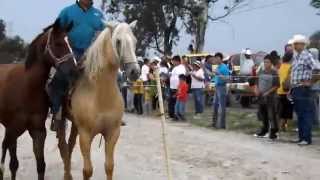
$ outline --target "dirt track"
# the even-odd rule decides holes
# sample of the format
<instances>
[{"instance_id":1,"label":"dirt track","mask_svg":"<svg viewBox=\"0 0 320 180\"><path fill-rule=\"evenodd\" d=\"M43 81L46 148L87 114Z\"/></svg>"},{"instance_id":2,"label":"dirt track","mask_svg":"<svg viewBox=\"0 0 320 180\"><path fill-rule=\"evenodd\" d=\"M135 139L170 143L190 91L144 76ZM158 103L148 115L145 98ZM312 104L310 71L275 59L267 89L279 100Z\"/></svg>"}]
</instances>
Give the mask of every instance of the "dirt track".
<instances>
[{"instance_id":1,"label":"dirt track","mask_svg":"<svg viewBox=\"0 0 320 180\"><path fill-rule=\"evenodd\" d=\"M220 131L216 131L192 126L188 124L173 123L169 123L170 148L172 157L172 166L175 180L213 180L218 179L241 180L320 180L320 147L316 145L308 147L299 147L294 144L275 142L271 142L265 139L256 139L247 135L230 132ZM128 126L123 128L121 137L116 152L116 159L115 180L166 180L164 167L164 163L160 132L160 120L145 117L143 118L132 115L126 115L125 119L128 123ZM27 133L19 138L18 147L18 152L20 163L20 168L18 172L18 179L36 179L36 168L31 146L31 139ZM63 175L62 163L60 159L54 134L48 131L48 137L46 143L46 157L47 167L46 180L57 180L62 179ZM103 148L98 149L98 144L99 138L96 138L92 146L92 157L95 169L93 179L105 179L104 170L104 159ZM75 180L81 179L82 171L82 163L78 145L76 151L73 157L73 167L72 171ZM5 176L9 180L9 172L7 167ZM3 128L1 127L1 136L3 136Z\"/></svg>"}]
</instances>

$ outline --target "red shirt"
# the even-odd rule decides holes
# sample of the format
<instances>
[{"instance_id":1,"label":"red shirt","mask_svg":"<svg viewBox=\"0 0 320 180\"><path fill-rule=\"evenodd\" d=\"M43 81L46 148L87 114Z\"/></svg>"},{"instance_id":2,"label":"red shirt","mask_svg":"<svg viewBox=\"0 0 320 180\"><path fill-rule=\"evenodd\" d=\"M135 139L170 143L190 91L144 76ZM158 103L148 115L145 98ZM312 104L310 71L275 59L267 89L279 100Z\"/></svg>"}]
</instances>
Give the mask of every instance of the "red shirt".
<instances>
[{"instance_id":1,"label":"red shirt","mask_svg":"<svg viewBox=\"0 0 320 180\"><path fill-rule=\"evenodd\" d=\"M186 102L188 97L188 84L185 82L181 82L178 87L177 95L175 96L177 96L177 100L184 102Z\"/></svg>"}]
</instances>

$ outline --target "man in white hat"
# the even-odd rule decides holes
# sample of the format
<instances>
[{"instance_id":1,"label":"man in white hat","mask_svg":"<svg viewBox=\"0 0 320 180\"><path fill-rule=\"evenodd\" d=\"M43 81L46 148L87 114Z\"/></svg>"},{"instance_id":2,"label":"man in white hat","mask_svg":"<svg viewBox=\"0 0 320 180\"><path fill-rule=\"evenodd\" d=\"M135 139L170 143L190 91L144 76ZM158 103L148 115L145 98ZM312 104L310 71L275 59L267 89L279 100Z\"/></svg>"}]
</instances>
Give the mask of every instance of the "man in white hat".
<instances>
[{"instance_id":1,"label":"man in white hat","mask_svg":"<svg viewBox=\"0 0 320 180\"><path fill-rule=\"evenodd\" d=\"M247 49L243 51L240 56L240 75L249 76L251 76L253 71L254 65L255 65L254 62L252 58L252 51L249 49Z\"/></svg>"},{"instance_id":2,"label":"man in white hat","mask_svg":"<svg viewBox=\"0 0 320 180\"><path fill-rule=\"evenodd\" d=\"M205 76L204 71L201 66L201 62L199 61L194 61L192 65L193 72L192 70L191 75L191 89L194 97L195 113L194 119L200 119L202 114L204 110L204 89L205 85L204 80L205 82Z\"/></svg>"},{"instance_id":3,"label":"man in white hat","mask_svg":"<svg viewBox=\"0 0 320 180\"><path fill-rule=\"evenodd\" d=\"M297 140L298 145L308 145L312 143L312 133L311 135L312 128L312 124L314 116L314 105L312 99L312 93L311 89L312 81L312 74L314 69L317 69L316 62L310 52L306 50L306 45L308 44L308 40L305 36L301 35L295 35L293 39L294 54L291 73L291 83L292 89L291 93L293 98L295 111L296 111L298 118L299 139Z\"/></svg>"}]
</instances>

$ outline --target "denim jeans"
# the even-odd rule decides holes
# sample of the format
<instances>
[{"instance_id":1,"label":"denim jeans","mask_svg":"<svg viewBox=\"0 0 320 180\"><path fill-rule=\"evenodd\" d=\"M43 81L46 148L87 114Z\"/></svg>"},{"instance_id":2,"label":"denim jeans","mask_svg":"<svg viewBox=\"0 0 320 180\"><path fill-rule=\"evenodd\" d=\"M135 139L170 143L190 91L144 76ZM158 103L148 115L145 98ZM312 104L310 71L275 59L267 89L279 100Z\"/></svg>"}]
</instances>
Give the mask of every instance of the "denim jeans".
<instances>
[{"instance_id":1,"label":"denim jeans","mask_svg":"<svg viewBox=\"0 0 320 180\"><path fill-rule=\"evenodd\" d=\"M49 86L49 96L51 103L51 112L54 114L56 114L59 110L62 104L64 99L63 98L67 95L69 88L69 87L72 83L72 79L68 77L63 73L61 71L57 70ZM73 49L73 52L76 59L78 61L80 60L84 53L84 51Z\"/></svg>"},{"instance_id":2,"label":"denim jeans","mask_svg":"<svg viewBox=\"0 0 320 180\"><path fill-rule=\"evenodd\" d=\"M292 93L292 95L294 103L294 109L296 112L298 119L299 139L299 141L307 141L308 143L312 143L312 125L314 117L314 105L312 97L312 92L310 88L306 87L296 87L298 88L293 88Z\"/></svg>"},{"instance_id":3,"label":"denim jeans","mask_svg":"<svg viewBox=\"0 0 320 180\"><path fill-rule=\"evenodd\" d=\"M214 112L213 123L216 128L218 128L225 129L226 127L226 101L227 91L226 86L216 86L215 89L215 96L213 106Z\"/></svg>"},{"instance_id":4,"label":"denim jeans","mask_svg":"<svg viewBox=\"0 0 320 180\"><path fill-rule=\"evenodd\" d=\"M198 88L200 89L192 89L193 94L194 98L195 113L197 114L202 113L203 113L204 107L204 92L202 88Z\"/></svg>"},{"instance_id":5,"label":"denim jeans","mask_svg":"<svg viewBox=\"0 0 320 180\"><path fill-rule=\"evenodd\" d=\"M184 102L177 100L175 106L175 114L177 118L184 119L185 111L186 102Z\"/></svg>"},{"instance_id":6,"label":"denim jeans","mask_svg":"<svg viewBox=\"0 0 320 180\"><path fill-rule=\"evenodd\" d=\"M170 89L169 97L168 102L168 113L170 117L171 118L175 118L175 110L176 98L176 94L177 90L173 89Z\"/></svg>"}]
</instances>

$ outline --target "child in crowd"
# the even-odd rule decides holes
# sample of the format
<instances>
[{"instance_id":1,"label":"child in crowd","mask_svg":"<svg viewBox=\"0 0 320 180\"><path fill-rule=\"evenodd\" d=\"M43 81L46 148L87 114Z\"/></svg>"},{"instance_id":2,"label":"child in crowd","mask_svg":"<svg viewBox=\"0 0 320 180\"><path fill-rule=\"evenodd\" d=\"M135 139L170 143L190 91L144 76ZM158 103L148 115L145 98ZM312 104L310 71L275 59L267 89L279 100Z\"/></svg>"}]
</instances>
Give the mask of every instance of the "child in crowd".
<instances>
[{"instance_id":1,"label":"child in crowd","mask_svg":"<svg viewBox=\"0 0 320 180\"><path fill-rule=\"evenodd\" d=\"M143 113L143 99L144 91L144 87L142 79L138 79L137 81L133 82L133 86L134 100L134 106L137 114L142 115Z\"/></svg>"},{"instance_id":2,"label":"child in crowd","mask_svg":"<svg viewBox=\"0 0 320 180\"><path fill-rule=\"evenodd\" d=\"M144 98L144 107L145 113L146 115L150 115L152 111L152 103L150 91L150 87L145 87Z\"/></svg>"},{"instance_id":3,"label":"child in crowd","mask_svg":"<svg viewBox=\"0 0 320 180\"><path fill-rule=\"evenodd\" d=\"M176 96L177 97L177 101L175 106L175 110L176 120L180 120L185 121L185 108L188 96L188 84L186 82L186 76L182 74L183 75L179 75L179 83Z\"/></svg>"},{"instance_id":4,"label":"child in crowd","mask_svg":"<svg viewBox=\"0 0 320 180\"><path fill-rule=\"evenodd\" d=\"M260 118L262 122L262 126L259 132L254 136L259 137L268 137L271 139L277 139L278 126L277 113L276 93L278 88L280 85L279 81L279 77L277 71L273 68L271 60L273 58L268 54L264 59L264 69L260 71L258 77L259 77L257 94L259 98L259 106L258 113Z\"/></svg>"}]
</instances>

